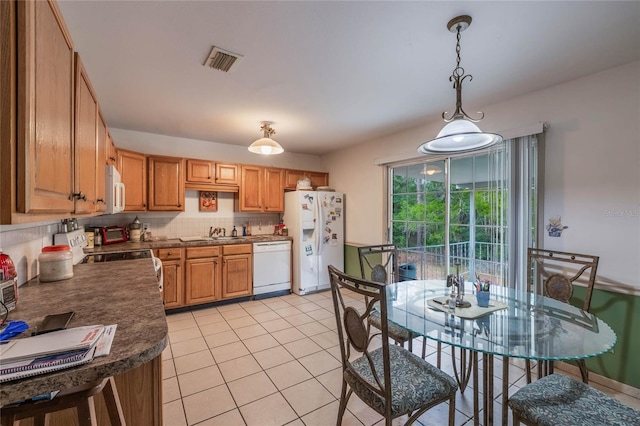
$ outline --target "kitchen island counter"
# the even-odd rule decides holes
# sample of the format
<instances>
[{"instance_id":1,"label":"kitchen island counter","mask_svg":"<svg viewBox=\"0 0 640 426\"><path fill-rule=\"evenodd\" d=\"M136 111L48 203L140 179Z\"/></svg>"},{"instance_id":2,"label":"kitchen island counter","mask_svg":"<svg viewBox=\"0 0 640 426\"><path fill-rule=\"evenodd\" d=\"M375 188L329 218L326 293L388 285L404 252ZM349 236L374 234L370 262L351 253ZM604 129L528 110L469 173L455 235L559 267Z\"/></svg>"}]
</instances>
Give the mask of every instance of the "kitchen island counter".
<instances>
[{"instance_id":1,"label":"kitchen island counter","mask_svg":"<svg viewBox=\"0 0 640 426\"><path fill-rule=\"evenodd\" d=\"M85 365L5 383L0 386L0 406L56 390L62 390L114 375L128 424L140 424L137 420L152 424L161 424L161 388L160 356L167 343L168 330L161 296L151 258L126 261L75 265L73 278L63 281L40 283L37 278L20 287L18 305L9 315L10 320L22 320L28 323L30 329L22 335L30 335L46 315L74 311L75 315L68 327L98 324L108 325L118 324L109 356L97 358Z\"/></svg>"}]
</instances>

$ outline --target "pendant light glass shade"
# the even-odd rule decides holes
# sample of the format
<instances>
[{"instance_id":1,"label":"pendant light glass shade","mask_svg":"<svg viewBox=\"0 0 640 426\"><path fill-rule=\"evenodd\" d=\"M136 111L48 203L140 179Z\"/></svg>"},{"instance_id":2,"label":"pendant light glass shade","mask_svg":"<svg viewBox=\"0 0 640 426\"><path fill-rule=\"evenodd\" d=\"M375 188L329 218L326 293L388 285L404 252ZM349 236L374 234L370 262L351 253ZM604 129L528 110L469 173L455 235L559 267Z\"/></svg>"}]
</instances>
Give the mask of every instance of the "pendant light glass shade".
<instances>
[{"instance_id":1,"label":"pendant light glass shade","mask_svg":"<svg viewBox=\"0 0 640 426\"><path fill-rule=\"evenodd\" d=\"M275 141L269 138L260 138L251 144L248 148L249 151L254 153L261 154L270 155L283 153L284 149Z\"/></svg>"},{"instance_id":2,"label":"pendant light glass shade","mask_svg":"<svg viewBox=\"0 0 640 426\"><path fill-rule=\"evenodd\" d=\"M269 137L276 133L270 126L271 122L262 122L261 131L262 129L264 133L264 137L257 140L252 143L248 148L249 151L253 153L267 155L272 155L279 154L285 151L279 143Z\"/></svg>"},{"instance_id":3,"label":"pendant light glass shade","mask_svg":"<svg viewBox=\"0 0 640 426\"><path fill-rule=\"evenodd\" d=\"M488 147L502 141L502 137L497 134L482 132L476 124L463 118L459 118L452 121L443 127L436 138L421 145L417 150L423 154L444 154L453 152L457 153L471 151Z\"/></svg>"}]
</instances>

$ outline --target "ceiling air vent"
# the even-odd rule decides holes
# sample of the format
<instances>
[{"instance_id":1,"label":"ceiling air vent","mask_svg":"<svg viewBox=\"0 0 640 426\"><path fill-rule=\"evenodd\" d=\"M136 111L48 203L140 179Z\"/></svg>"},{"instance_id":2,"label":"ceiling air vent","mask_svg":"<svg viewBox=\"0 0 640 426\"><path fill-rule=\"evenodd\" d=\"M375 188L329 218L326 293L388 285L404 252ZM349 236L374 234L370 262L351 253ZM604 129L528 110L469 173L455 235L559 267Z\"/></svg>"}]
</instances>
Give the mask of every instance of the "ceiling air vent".
<instances>
[{"instance_id":1,"label":"ceiling air vent","mask_svg":"<svg viewBox=\"0 0 640 426\"><path fill-rule=\"evenodd\" d=\"M208 67L212 69L219 70L225 72L229 72L242 60L243 56L238 54L227 51L215 46L213 46L211 51L204 64L203 65Z\"/></svg>"}]
</instances>

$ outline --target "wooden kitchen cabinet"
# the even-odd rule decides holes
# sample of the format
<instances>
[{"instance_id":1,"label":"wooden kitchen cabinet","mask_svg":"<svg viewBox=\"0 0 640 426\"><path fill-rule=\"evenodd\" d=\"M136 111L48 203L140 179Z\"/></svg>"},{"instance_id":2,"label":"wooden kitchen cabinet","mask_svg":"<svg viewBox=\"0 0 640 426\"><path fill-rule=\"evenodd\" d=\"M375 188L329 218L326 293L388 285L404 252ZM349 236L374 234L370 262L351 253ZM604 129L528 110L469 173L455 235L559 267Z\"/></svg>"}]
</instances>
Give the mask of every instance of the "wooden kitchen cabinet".
<instances>
[{"instance_id":1,"label":"wooden kitchen cabinet","mask_svg":"<svg viewBox=\"0 0 640 426\"><path fill-rule=\"evenodd\" d=\"M191 305L215 301L221 299L221 273L220 246L209 246L205 247L192 247L186 249L186 259L185 263L186 275L186 304Z\"/></svg>"},{"instance_id":2,"label":"wooden kitchen cabinet","mask_svg":"<svg viewBox=\"0 0 640 426\"><path fill-rule=\"evenodd\" d=\"M241 165L241 181L239 193L237 198L236 209L245 212L271 212L275 213L284 211L284 169L270 168L248 165Z\"/></svg>"},{"instance_id":3,"label":"wooden kitchen cabinet","mask_svg":"<svg viewBox=\"0 0 640 426\"><path fill-rule=\"evenodd\" d=\"M329 177L327 173L323 172L319 172L287 169L285 172L285 188L295 190L297 185L298 181L306 177L310 179L311 185L314 190L319 186L328 186Z\"/></svg>"},{"instance_id":4,"label":"wooden kitchen cabinet","mask_svg":"<svg viewBox=\"0 0 640 426\"><path fill-rule=\"evenodd\" d=\"M126 150L118 150L117 154L118 162L118 169L121 175L121 179L125 186L125 211L147 211L147 165L146 156L140 153Z\"/></svg>"},{"instance_id":5,"label":"wooden kitchen cabinet","mask_svg":"<svg viewBox=\"0 0 640 426\"><path fill-rule=\"evenodd\" d=\"M158 249L154 250L154 255L162 261L163 275L163 298L165 309L175 308L184 306L185 294L185 288L183 279L184 249L180 248L167 248L165 249Z\"/></svg>"},{"instance_id":6,"label":"wooden kitchen cabinet","mask_svg":"<svg viewBox=\"0 0 640 426\"><path fill-rule=\"evenodd\" d=\"M239 185L239 164L221 163L215 163L215 183L219 185Z\"/></svg>"},{"instance_id":7,"label":"wooden kitchen cabinet","mask_svg":"<svg viewBox=\"0 0 640 426\"><path fill-rule=\"evenodd\" d=\"M98 154L98 108L97 99L79 55L76 52L75 59L75 142L74 147L75 169L75 183L74 187L75 213L92 213L96 211L97 158Z\"/></svg>"},{"instance_id":8,"label":"wooden kitchen cabinet","mask_svg":"<svg viewBox=\"0 0 640 426\"><path fill-rule=\"evenodd\" d=\"M235 245L226 245L222 247L223 254L222 281L222 298L224 299L248 296L253 293L252 266L252 244L237 244Z\"/></svg>"},{"instance_id":9,"label":"wooden kitchen cabinet","mask_svg":"<svg viewBox=\"0 0 640 426\"><path fill-rule=\"evenodd\" d=\"M103 213L106 209L106 169L108 152L108 129L100 111L98 111L97 144L96 179L95 183L96 185L96 212Z\"/></svg>"},{"instance_id":10,"label":"wooden kitchen cabinet","mask_svg":"<svg viewBox=\"0 0 640 426\"><path fill-rule=\"evenodd\" d=\"M2 2L2 66L2 135L2 182L15 182L17 189L10 208L3 203L3 223L15 222L17 218L11 218L13 213L70 213L74 211L73 191L74 186L73 148L74 120L74 60L73 43L57 5L54 1Z\"/></svg>"},{"instance_id":11,"label":"wooden kitchen cabinet","mask_svg":"<svg viewBox=\"0 0 640 426\"><path fill-rule=\"evenodd\" d=\"M186 159L186 183L204 183L213 184L215 180L215 163L204 160Z\"/></svg>"},{"instance_id":12,"label":"wooden kitchen cabinet","mask_svg":"<svg viewBox=\"0 0 640 426\"><path fill-rule=\"evenodd\" d=\"M149 190L148 195L148 210L153 211L184 211L184 192L185 188L184 179L184 162L183 158L159 156L148 156L148 168L149 172L148 179ZM125 186L125 191L129 190Z\"/></svg>"}]
</instances>

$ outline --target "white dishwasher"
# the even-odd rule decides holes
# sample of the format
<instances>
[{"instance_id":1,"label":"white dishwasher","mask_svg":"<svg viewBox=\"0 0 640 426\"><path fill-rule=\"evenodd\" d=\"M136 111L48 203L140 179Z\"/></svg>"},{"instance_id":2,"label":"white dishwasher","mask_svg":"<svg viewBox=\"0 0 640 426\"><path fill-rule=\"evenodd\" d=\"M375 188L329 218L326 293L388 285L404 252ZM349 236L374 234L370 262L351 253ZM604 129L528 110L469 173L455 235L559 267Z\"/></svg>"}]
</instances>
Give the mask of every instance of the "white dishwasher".
<instances>
[{"instance_id":1,"label":"white dishwasher","mask_svg":"<svg viewBox=\"0 0 640 426\"><path fill-rule=\"evenodd\" d=\"M257 242L253 243L253 289L254 297L258 299L262 298L289 294L291 290L291 241L273 241Z\"/></svg>"}]
</instances>

